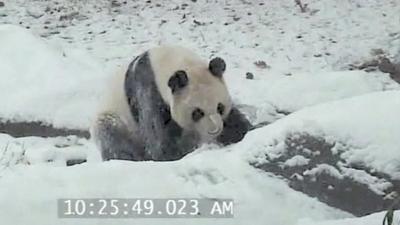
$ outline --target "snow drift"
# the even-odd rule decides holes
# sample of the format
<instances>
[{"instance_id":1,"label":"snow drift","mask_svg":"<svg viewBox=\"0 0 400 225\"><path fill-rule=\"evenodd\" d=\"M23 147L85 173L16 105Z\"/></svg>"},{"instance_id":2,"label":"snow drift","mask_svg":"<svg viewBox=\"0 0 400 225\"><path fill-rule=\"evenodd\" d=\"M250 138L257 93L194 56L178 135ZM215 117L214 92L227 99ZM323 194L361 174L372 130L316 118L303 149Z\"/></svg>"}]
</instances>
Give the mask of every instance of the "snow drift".
<instances>
[{"instance_id":1,"label":"snow drift","mask_svg":"<svg viewBox=\"0 0 400 225\"><path fill-rule=\"evenodd\" d=\"M1 104L0 117L2 121L8 120L13 121L39 121L59 127L67 127L87 129L90 124L90 120L96 109L104 83L105 75L101 66L80 52L58 49L49 45L43 40L36 37L30 32L20 27L9 25L0 25L0 100Z\"/></svg>"}]
</instances>

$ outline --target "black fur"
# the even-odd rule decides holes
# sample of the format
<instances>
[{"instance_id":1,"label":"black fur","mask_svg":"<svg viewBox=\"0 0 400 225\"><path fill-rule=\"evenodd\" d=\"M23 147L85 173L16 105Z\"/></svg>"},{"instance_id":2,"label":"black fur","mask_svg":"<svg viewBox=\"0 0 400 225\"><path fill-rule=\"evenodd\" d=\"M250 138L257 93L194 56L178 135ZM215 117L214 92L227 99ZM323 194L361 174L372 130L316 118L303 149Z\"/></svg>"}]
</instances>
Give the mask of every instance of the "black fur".
<instances>
[{"instance_id":1,"label":"black fur","mask_svg":"<svg viewBox=\"0 0 400 225\"><path fill-rule=\"evenodd\" d=\"M221 134L217 137L217 141L222 144L225 145L236 143L242 140L247 132L252 128L252 125L247 119L236 107L232 107L231 111L227 117L224 122L224 128Z\"/></svg>"},{"instance_id":2,"label":"black fur","mask_svg":"<svg viewBox=\"0 0 400 225\"><path fill-rule=\"evenodd\" d=\"M172 93L175 93L185 87L188 83L188 78L186 72L182 70L178 70L180 71L176 71L174 75L170 77L169 82L168 80L168 85L171 89Z\"/></svg>"},{"instance_id":3,"label":"black fur","mask_svg":"<svg viewBox=\"0 0 400 225\"><path fill-rule=\"evenodd\" d=\"M218 77L222 77L222 76L226 69L226 65L224 60L222 58L216 57L211 60L209 64L209 70L214 76Z\"/></svg>"}]
</instances>

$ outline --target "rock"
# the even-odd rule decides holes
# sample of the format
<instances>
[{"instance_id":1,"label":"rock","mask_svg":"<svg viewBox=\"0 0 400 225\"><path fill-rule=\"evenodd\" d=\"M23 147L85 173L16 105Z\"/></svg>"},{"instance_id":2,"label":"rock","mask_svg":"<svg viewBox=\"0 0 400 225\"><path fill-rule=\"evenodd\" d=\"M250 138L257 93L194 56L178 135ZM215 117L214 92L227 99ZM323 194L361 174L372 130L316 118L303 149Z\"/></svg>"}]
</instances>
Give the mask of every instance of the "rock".
<instances>
[{"instance_id":1,"label":"rock","mask_svg":"<svg viewBox=\"0 0 400 225\"><path fill-rule=\"evenodd\" d=\"M59 19L60 21L71 20L79 16L79 12L73 12L68 14L60 16Z\"/></svg>"},{"instance_id":2,"label":"rock","mask_svg":"<svg viewBox=\"0 0 400 225\"><path fill-rule=\"evenodd\" d=\"M246 79L248 79L253 80L254 78L254 74L250 72L247 72L246 75Z\"/></svg>"},{"instance_id":3,"label":"rock","mask_svg":"<svg viewBox=\"0 0 400 225\"><path fill-rule=\"evenodd\" d=\"M240 17L234 16L233 18L233 22L234 21L236 22L240 20Z\"/></svg>"},{"instance_id":4,"label":"rock","mask_svg":"<svg viewBox=\"0 0 400 225\"><path fill-rule=\"evenodd\" d=\"M202 22L196 20L193 20L193 23L198 26L201 26L206 25L204 24L206 23Z\"/></svg>"},{"instance_id":5,"label":"rock","mask_svg":"<svg viewBox=\"0 0 400 225\"><path fill-rule=\"evenodd\" d=\"M5 3L4 2L0 1L0 7L4 7L5 5Z\"/></svg>"},{"instance_id":6,"label":"rock","mask_svg":"<svg viewBox=\"0 0 400 225\"><path fill-rule=\"evenodd\" d=\"M271 67L264 61L261 60L254 62L254 65L259 68L262 69L268 69Z\"/></svg>"},{"instance_id":7,"label":"rock","mask_svg":"<svg viewBox=\"0 0 400 225\"><path fill-rule=\"evenodd\" d=\"M26 10L26 11L28 15L36 19L37 19L43 16L45 12L45 11L35 7L31 7Z\"/></svg>"},{"instance_id":8,"label":"rock","mask_svg":"<svg viewBox=\"0 0 400 225\"><path fill-rule=\"evenodd\" d=\"M113 0L111 3L111 7L120 7L122 4L116 0Z\"/></svg>"}]
</instances>

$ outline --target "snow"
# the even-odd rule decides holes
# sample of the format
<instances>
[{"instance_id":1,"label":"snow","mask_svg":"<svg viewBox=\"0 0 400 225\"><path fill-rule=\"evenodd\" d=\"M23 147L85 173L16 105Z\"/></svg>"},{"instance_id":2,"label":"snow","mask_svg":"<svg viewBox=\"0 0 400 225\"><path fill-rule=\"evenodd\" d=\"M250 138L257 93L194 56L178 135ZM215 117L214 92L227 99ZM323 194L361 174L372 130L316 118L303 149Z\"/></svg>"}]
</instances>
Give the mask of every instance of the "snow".
<instances>
[{"instance_id":1,"label":"snow","mask_svg":"<svg viewBox=\"0 0 400 225\"><path fill-rule=\"evenodd\" d=\"M331 176L335 177L339 179L342 179L343 177L340 173L335 167L325 164L321 164L316 167L310 170L305 171L303 174L305 175L309 175L314 176L317 174L324 172L331 175Z\"/></svg>"},{"instance_id":2,"label":"snow","mask_svg":"<svg viewBox=\"0 0 400 225\"><path fill-rule=\"evenodd\" d=\"M259 151L263 154L271 149L273 155L280 154L278 149L267 146L277 141L284 141L284 138L290 133L303 132L319 136L324 136L335 140L340 143L344 143L351 148L340 155L348 163L359 163L370 166L377 171L385 173L395 178L399 179L400 153L398 149L400 142L398 135L400 132L400 123L397 112L400 110L400 91L383 91L364 95L337 101L321 104L298 111L266 127L258 129L246 136L244 142L237 144L238 148L244 148L247 153L250 151L255 152Z\"/></svg>"},{"instance_id":3,"label":"snow","mask_svg":"<svg viewBox=\"0 0 400 225\"><path fill-rule=\"evenodd\" d=\"M284 166L290 167L297 166L301 166L306 165L308 164L310 160L305 157L300 155L296 155L289 159L284 162Z\"/></svg>"},{"instance_id":4,"label":"snow","mask_svg":"<svg viewBox=\"0 0 400 225\"><path fill-rule=\"evenodd\" d=\"M313 225L382 224L383 212L360 218L355 218L292 189L280 178L256 169L248 164L265 162L265 155L272 159L283 155L285 138L290 134L303 133L319 136L336 143L332 153L339 155L344 162L338 169L325 164L318 165L306 172L317 174L326 170L340 177L344 175L367 185L379 195L392 184L362 171L348 168L350 164L358 164L400 180L400 119L400 85L391 80L388 75L378 72L346 71L349 64L373 58L372 49L380 49L391 59L400 59L400 5L395 1L350 0L346 1L309 0L307 13L302 13L292 0L272 1L207 1L203 0L159 2L159 7L145 1L128 1L124 7L111 7L109 0L65 1L40 1L14 0L5 2L5 7L0 7L0 120L23 121L43 121L58 127L87 129L101 101L107 78L120 66L151 46L169 43L178 43L193 49L206 58L218 55L223 57L228 65L225 78L233 98L253 123L275 122L249 133L242 142L221 149L211 145L204 146L181 160L173 162L128 162L122 161L100 162L98 152L91 141L74 137L41 138L37 137L14 138L5 134L0 134L0 221L5 224L88 224L86 220L59 220L56 216L56 198L125 197L165 198L172 197L235 198L235 218L226 220L167 220L172 224L240 224ZM96 224L166 224L161 220L89 220ZM306 165L310 160L301 156L294 156L285 162L283 166L292 167ZM65 166L67 160L87 157L87 163L70 167ZM259 68L253 63L260 60L265 61L267 68ZM246 71L254 74L254 80L245 79ZM306 174L296 174L300 180Z\"/></svg>"},{"instance_id":5,"label":"snow","mask_svg":"<svg viewBox=\"0 0 400 225\"><path fill-rule=\"evenodd\" d=\"M0 134L0 177L8 168L12 168L20 164L28 164L32 165L39 164L46 164L58 166L65 166L68 160L87 158L86 159L90 162L97 162L101 160L97 150L95 149L94 144L85 139L78 138L74 136L49 138L31 137L14 138L6 134Z\"/></svg>"},{"instance_id":6,"label":"snow","mask_svg":"<svg viewBox=\"0 0 400 225\"><path fill-rule=\"evenodd\" d=\"M317 222L306 219L301 221L296 225L371 225L382 224L383 219L386 213L382 212L381 213L377 213L367 216L360 218L351 218L339 220L323 221ZM395 211L394 213L393 224L398 224L400 221L400 211Z\"/></svg>"},{"instance_id":7,"label":"snow","mask_svg":"<svg viewBox=\"0 0 400 225\"><path fill-rule=\"evenodd\" d=\"M399 38L398 30L400 6L394 1L350 0L339 3L328 0L307 0L309 11L303 14L292 0L265 2L260 0L250 1L215 1L203 0L193 1L174 0L167 3L157 2L160 6L145 1L133 2L128 1L126 5L112 8L109 0L64 1L60 4L38 1L16 0L7 4L3 11L9 15L1 19L6 23L22 24L29 27L34 32L60 44L89 50L97 57L110 60L132 57L132 53L138 53L152 45L166 43L182 43L182 45L193 47L205 54L216 51L241 67L250 68L255 59L264 60L275 70L283 73L297 71L337 70L352 62L368 57L372 49L380 48L389 54L395 56L399 54ZM55 10L35 20L27 13L26 8L45 11L48 5L52 9L66 8L59 12ZM66 20L58 21L60 17L79 11L79 16L72 21ZM197 26L194 20L207 25ZM60 32L53 35L48 34L54 31ZM61 29L56 28L62 25L66 26ZM369 19L374 14L374 20ZM314 57L321 53L321 57ZM50 21L49 25L44 23ZM183 7L184 2L187 6ZM44 29L45 24L48 28Z\"/></svg>"},{"instance_id":8,"label":"snow","mask_svg":"<svg viewBox=\"0 0 400 225\"><path fill-rule=\"evenodd\" d=\"M49 45L44 41L34 36L27 30L11 25L2 25L0 29L0 67L1 74L0 82L2 109L0 113L0 118L13 121L43 121L57 127L88 128L90 123L90 119L94 113L100 98L105 76L101 66L89 60L78 58L77 52L71 53Z\"/></svg>"},{"instance_id":9,"label":"snow","mask_svg":"<svg viewBox=\"0 0 400 225\"><path fill-rule=\"evenodd\" d=\"M255 224L260 224L266 221L276 224L293 224L300 218L311 218L317 220L325 219L342 218L349 215L329 207L298 192L291 191L284 182L260 172L250 166L234 153L227 153L226 150L214 151L203 149L201 153L189 155L180 161L172 162L143 162L133 163L125 161L115 161L103 163L94 162L70 167L50 167L45 165L23 166L16 166L10 169L0 180L0 217L16 224L29 224L32 220L41 221L41 225L58 223L55 211L57 198L97 198L107 197L120 198L132 197L155 198L182 198L186 197L195 198L233 198L235 202L235 221L222 219L180 220L167 219L169 223L180 224L202 224L206 223L221 224L243 224L251 218ZM130 224L164 224L159 220L130 220ZM63 220L63 224L86 224L87 220ZM118 220L103 221L95 220L97 224L119 224L124 221ZM20 217L20 212L29 210L29 214ZM19 204L18 211L13 207Z\"/></svg>"},{"instance_id":10,"label":"snow","mask_svg":"<svg viewBox=\"0 0 400 225\"><path fill-rule=\"evenodd\" d=\"M342 167L341 170L344 171L344 175L352 178L360 183L368 185L371 190L380 195L384 195L384 191L392 186L392 184L384 179L379 179L375 177L372 176L364 171L357 170L355 169Z\"/></svg>"}]
</instances>

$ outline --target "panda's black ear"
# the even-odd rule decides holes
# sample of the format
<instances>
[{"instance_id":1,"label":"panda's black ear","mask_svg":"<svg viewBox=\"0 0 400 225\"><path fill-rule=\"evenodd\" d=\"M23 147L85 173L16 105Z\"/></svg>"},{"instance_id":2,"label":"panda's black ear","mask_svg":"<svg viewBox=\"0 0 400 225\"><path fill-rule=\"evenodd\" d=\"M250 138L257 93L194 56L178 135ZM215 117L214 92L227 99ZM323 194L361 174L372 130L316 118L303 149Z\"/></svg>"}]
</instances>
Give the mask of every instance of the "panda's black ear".
<instances>
[{"instance_id":1,"label":"panda's black ear","mask_svg":"<svg viewBox=\"0 0 400 225\"><path fill-rule=\"evenodd\" d=\"M185 71L181 70L177 71L176 71L173 76L171 76L168 82L168 85L171 89L172 93L174 93L180 90L186 86L187 86L188 82L188 77Z\"/></svg>"},{"instance_id":2,"label":"panda's black ear","mask_svg":"<svg viewBox=\"0 0 400 225\"><path fill-rule=\"evenodd\" d=\"M225 62L222 58L216 57L211 60L209 64L209 69L212 74L217 77L222 77L223 73L225 72L226 66Z\"/></svg>"}]
</instances>

